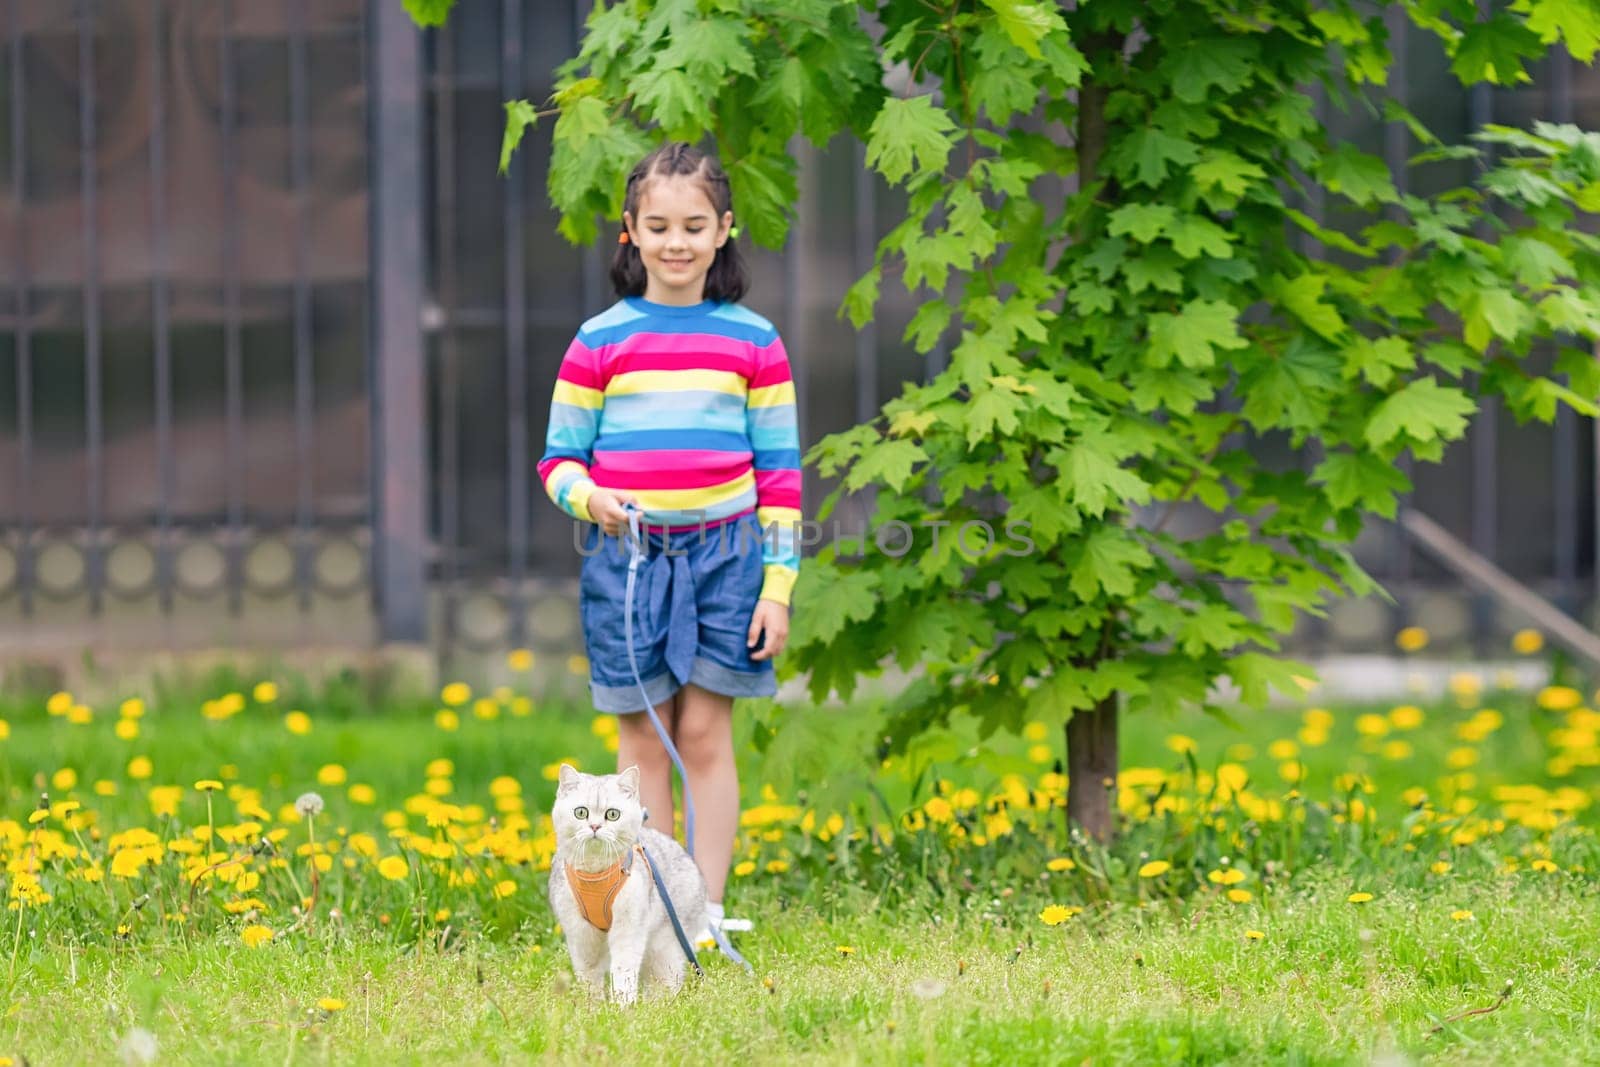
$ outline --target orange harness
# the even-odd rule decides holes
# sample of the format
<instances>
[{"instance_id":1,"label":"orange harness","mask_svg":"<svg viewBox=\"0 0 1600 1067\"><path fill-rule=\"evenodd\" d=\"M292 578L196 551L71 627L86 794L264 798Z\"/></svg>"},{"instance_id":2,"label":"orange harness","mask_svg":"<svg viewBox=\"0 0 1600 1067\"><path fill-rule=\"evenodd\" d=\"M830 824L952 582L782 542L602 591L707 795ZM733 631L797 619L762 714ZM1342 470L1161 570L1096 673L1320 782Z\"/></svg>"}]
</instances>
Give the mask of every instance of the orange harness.
<instances>
[{"instance_id":1,"label":"orange harness","mask_svg":"<svg viewBox=\"0 0 1600 1067\"><path fill-rule=\"evenodd\" d=\"M564 865L568 883L584 917L591 925L602 931L609 931L613 921L613 903L629 874L634 853L643 854L642 846L637 844L615 863L597 872L579 872L569 863Z\"/></svg>"}]
</instances>

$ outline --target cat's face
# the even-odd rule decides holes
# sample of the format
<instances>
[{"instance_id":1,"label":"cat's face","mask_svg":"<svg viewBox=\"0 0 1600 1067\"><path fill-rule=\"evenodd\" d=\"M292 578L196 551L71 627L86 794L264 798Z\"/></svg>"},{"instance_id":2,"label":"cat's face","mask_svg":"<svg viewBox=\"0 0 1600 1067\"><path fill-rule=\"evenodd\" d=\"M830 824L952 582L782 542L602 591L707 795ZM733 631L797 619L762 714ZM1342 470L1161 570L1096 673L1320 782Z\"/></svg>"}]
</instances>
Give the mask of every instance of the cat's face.
<instances>
[{"instance_id":1,"label":"cat's face","mask_svg":"<svg viewBox=\"0 0 1600 1067\"><path fill-rule=\"evenodd\" d=\"M577 846L587 852L618 857L637 840L643 820L643 813L639 799L639 772L636 765L614 775L585 775L564 762L560 768L557 794L552 814L553 826L560 846Z\"/></svg>"}]
</instances>

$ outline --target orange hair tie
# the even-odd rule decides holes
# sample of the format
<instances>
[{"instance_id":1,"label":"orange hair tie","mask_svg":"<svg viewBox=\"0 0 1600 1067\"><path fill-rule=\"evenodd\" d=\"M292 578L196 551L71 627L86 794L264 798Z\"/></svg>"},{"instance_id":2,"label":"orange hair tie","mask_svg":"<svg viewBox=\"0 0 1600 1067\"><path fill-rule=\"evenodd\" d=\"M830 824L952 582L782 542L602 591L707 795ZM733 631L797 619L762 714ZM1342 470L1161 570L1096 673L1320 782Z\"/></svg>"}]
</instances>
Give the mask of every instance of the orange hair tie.
<instances>
[{"instance_id":1,"label":"orange hair tie","mask_svg":"<svg viewBox=\"0 0 1600 1067\"><path fill-rule=\"evenodd\" d=\"M620 244L628 244L630 240L628 232L625 229L619 233L618 242Z\"/></svg>"}]
</instances>

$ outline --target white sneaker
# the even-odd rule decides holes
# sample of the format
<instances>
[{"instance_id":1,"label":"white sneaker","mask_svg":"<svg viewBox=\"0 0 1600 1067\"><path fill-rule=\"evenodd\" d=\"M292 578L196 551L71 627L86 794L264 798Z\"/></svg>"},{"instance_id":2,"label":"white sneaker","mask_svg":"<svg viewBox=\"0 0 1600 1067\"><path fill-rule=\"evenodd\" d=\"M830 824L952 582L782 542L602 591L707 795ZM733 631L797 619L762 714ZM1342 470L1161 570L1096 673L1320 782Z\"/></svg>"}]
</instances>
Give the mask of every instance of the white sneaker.
<instances>
[{"instance_id":1,"label":"white sneaker","mask_svg":"<svg viewBox=\"0 0 1600 1067\"><path fill-rule=\"evenodd\" d=\"M729 917L724 919L720 925L720 929L725 932L747 932L753 929L753 923L750 919L734 918Z\"/></svg>"}]
</instances>

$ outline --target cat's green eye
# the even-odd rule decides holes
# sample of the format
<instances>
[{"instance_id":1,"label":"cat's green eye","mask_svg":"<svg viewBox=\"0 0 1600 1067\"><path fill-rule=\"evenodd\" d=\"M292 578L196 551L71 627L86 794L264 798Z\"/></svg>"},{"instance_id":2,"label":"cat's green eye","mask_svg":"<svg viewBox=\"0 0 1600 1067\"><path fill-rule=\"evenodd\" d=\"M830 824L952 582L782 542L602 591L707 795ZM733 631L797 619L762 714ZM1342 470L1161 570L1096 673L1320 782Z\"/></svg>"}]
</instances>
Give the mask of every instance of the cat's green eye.
<instances>
[{"instance_id":1,"label":"cat's green eye","mask_svg":"<svg viewBox=\"0 0 1600 1067\"><path fill-rule=\"evenodd\" d=\"M608 808L604 814L606 821L617 821L620 817L620 811L615 808Z\"/></svg>"},{"instance_id":2,"label":"cat's green eye","mask_svg":"<svg viewBox=\"0 0 1600 1067\"><path fill-rule=\"evenodd\" d=\"M588 818L589 813L586 806L580 806L574 809L574 816L580 820Z\"/></svg>"}]
</instances>

